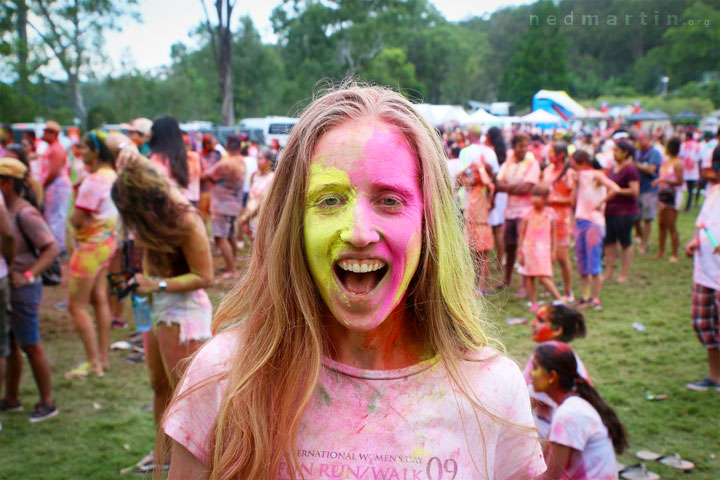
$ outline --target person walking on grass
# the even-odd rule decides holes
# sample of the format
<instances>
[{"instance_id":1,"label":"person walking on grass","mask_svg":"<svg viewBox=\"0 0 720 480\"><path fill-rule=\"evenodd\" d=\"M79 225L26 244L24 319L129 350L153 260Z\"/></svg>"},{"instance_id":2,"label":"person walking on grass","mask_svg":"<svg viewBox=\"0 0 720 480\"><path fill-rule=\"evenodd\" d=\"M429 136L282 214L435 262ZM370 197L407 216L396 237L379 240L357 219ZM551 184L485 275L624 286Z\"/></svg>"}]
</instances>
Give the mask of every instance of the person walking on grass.
<instances>
[{"instance_id":1,"label":"person walking on grass","mask_svg":"<svg viewBox=\"0 0 720 480\"><path fill-rule=\"evenodd\" d=\"M720 247L718 243L720 236L720 146L716 146L709 163L704 161L702 167L703 178L708 181L706 197L696 221L695 237L685 247L686 255L694 257L692 308L691 312L693 327L699 340L707 350L709 374L701 380L685 385L689 390L702 391L713 389L720 393Z\"/></svg>"},{"instance_id":2,"label":"person walking on grass","mask_svg":"<svg viewBox=\"0 0 720 480\"><path fill-rule=\"evenodd\" d=\"M114 170L114 157L106 143L106 133L95 130L87 133L81 143L83 161L89 174L79 186L75 200L75 209L70 221L73 231L75 246L70 262L70 290L68 308L86 352L86 360L64 374L66 378L83 378L92 373L101 377L109 366L109 340L111 324L111 315L106 274L117 249L117 237L116 233L118 213L110 197L110 191L117 176ZM92 304L95 315L95 323L88 310L88 304Z\"/></svg>"},{"instance_id":3,"label":"person walking on grass","mask_svg":"<svg viewBox=\"0 0 720 480\"><path fill-rule=\"evenodd\" d=\"M639 174L633 162L634 149L630 143L624 140L619 140L615 145L613 151L615 163L607 176L621 188L607 203L605 215L606 225L606 234L604 242L606 271L603 281L610 281L613 277L618 242L621 248L621 270L617 279L618 283L627 283L628 273L634 251L632 245L632 229L638 214L637 199L639 192Z\"/></svg>"},{"instance_id":4,"label":"person walking on grass","mask_svg":"<svg viewBox=\"0 0 720 480\"><path fill-rule=\"evenodd\" d=\"M680 148L680 141L677 137L673 137L667 142L666 151L668 156L661 168L658 178L653 181L651 185L659 189L658 197L659 217L659 247L655 258L660 259L664 257L666 237L670 236L672 252L669 262L674 263L678 261L679 234L677 230L677 218L682 202L682 195L679 189L683 184L683 168L682 161L678 156Z\"/></svg>"},{"instance_id":5,"label":"person walking on grass","mask_svg":"<svg viewBox=\"0 0 720 480\"><path fill-rule=\"evenodd\" d=\"M544 185L540 184L534 186L531 191L531 206L521 216L519 247L518 251L519 263L523 268L523 273L531 304L530 312L538 312L537 291L535 282L536 278L557 301L564 301L553 281L552 265L557 256L555 239L556 219L554 212L546 203L550 190Z\"/></svg>"},{"instance_id":6,"label":"person walking on grass","mask_svg":"<svg viewBox=\"0 0 720 480\"><path fill-rule=\"evenodd\" d=\"M642 255L646 254L649 248L649 242L653 221L657 215L658 199L658 187L652 184L655 179L657 179L662 161L662 157L659 151L655 149L649 139L643 133L637 136L637 148L635 160L637 168L640 174L640 178L639 217L638 222L641 240L638 253Z\"/></svg>"},{"instance_id":7,"label":"person walking on grass","mask_svg":"<svg viewBox=\"0 0 720 480\"><path fill-rule=\"evenodd\" d=\"M563 281L564 295L568 303L573 303L575 299L572 289L572 266L569 253L571 241L572 219L572 193L575 183L576 172L571 169L567 160L568 152L568 145L564 142L555 142L548 151L549 164L542 172L542 182L550 187L550 193L548 199L548 204L555 215L556 220L555 227L555 243L556 255L555 260L560 267Z\"/></svg>"},{"instance_id":8,"label":"person walking on grass","mask_svg":"<svg viewBox=\"0 0 720 480\"><path fill-rule=\"evenodd\" d=\"M15 246L12 262L9 267L11 290L10 298L11 314L11 328L10 351L7 362L5 395L0 401L0 411L23 411L23 406L19 399L19 389L23 365L23 351L28 358L41 399L35 406L29 417L31 422L38 422L57 415L58 411L52 393L50 367L40 340L39 323L39 309L42 293L42 282L41 275L53 262L60 252L52 233L39 211L21 196L26 188L27 167L17 159L1 158L0 163L0 187L11 221Z\"/></svg>"},{"instance_id":9,"label":"person walking on grass","mask_svg":"<svg viewBox=\"0 0 720 480\"><path fill-rule=\"evenodd\" d=\"M602 283L602 247L605 234L605 206L607 202L620 188L601 171L593 169L589 154L582 150L577 150L571 157L571 167L577 171L578 177L573 196L573 202L575 206L576 228L575 236L576 240L576 258L581 280L581 297L578 307L592 307L598 311L603 307L600 298Z\"/></svg>"}]
</instances>

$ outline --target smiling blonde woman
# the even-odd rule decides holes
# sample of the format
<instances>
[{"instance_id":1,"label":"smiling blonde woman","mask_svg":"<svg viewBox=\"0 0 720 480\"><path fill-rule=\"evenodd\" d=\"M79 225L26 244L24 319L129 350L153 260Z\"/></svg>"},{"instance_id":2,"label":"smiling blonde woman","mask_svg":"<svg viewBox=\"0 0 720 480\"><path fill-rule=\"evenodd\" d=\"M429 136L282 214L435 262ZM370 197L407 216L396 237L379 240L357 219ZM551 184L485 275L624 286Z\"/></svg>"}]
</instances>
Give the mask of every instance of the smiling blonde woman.
<instances>
[{"instance_id":1,"label":"smiling blonde woman","mask_svg":"<svg viewBox=\"0 0 720 480\"><path fill-rule=\"evenodd\" d=\"M527 390L518 367L489 345L482 326L484 314L473 294L474 273L470 255L459 224L450 180L438 136L402 96L386 89L346 85L313 101L293 129L261 213L251 260L246 276L223 300L214 323L217 335L196 355L163 422L164 431L175 441L169 478L274 479L366 478L381 475L385 478L509 479L535 478L545 467L532 420Z\"/></svg>"}]
</instances>

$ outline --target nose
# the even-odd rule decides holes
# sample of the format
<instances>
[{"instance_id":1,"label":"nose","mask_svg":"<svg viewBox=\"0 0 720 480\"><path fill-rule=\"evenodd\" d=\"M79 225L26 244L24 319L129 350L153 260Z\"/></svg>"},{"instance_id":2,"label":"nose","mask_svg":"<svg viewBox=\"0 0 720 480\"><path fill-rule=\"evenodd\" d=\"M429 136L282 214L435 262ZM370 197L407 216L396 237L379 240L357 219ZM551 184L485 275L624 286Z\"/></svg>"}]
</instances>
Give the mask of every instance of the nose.
<instances>
[{"instance_id":1,"label":"nose","mask_svg":"<svg viewBox=\"0 0 720 480\"><path fill-rule=\"evenodd\" d=\"M360 248L373 244L380 240L380 235L377 228L377 222L370 203L364 197L359 196L353 209L353 222L341 234L341 240L354 246Z\"/></svg>"}]
</instances>

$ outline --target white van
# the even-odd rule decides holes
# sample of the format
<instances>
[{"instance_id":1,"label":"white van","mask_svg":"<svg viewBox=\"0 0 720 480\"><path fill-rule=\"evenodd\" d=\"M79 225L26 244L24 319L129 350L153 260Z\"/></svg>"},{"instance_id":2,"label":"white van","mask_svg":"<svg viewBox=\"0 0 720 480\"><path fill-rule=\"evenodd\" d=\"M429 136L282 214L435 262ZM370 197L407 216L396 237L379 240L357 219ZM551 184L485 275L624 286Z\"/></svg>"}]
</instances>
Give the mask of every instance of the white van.
<instances>
[{"instance_id":1,"label":"white van","mask_svg":"<svg viewBox=\"0 0 720 480\"><path fill-rule=\"evenodd\" d=\"M273 116L268 116L261 118L244 118L239 124L239 128L246 130L259 129L263 131L264 139L264 144L269 145L273 139L277 139L281 147L287 142L291 128L297 123L298 119L293 117Z\"/></svg>"}]
</instances>

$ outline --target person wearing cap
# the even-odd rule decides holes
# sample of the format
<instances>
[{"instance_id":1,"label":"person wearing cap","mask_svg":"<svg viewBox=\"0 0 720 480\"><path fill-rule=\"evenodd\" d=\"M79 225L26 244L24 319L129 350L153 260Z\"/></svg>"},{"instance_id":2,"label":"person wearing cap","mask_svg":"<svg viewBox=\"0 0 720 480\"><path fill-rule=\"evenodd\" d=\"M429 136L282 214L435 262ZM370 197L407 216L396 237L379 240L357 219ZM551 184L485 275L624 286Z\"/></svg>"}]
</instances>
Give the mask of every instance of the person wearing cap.
<instances>
[{"instance_id":1,"label":"person wearing cap","mask_svg":"<svg viewBox=\"0 0 720 480\"><path fill-rule=\"evenodd\" d=\"M635 160L637 169L640 174L640 187L639 206L640 218L637 220L640 226L641 244L639 248L639 253L644 254L648 252L652 223L657 215L658 205L658 187L652 183L658 178L660 168L662 161L662 156L653 146L651 142L646 135L640 133L637 137L637 147Z\"/></svg>"},{"instance_id":2,"label":"person wearing cap","mask_svg":"<svg viewBox=\"0 0 720 480\"><path fill-rule=\"evenodd\" d=\"M23 364L22 351L27 355L41 399L30 414L30 422L38 422L57 415L58 411L52 396L50 367L41 344L39 329L39 309L42 293L42 282L41 275L53 262L58 255L59 249L52 233L38 210L22 197L23 189L28 188L26 183L27 167L17 159L3 157L0 161L0 189L10 215L15 247L9 268L10 283L11 329L10 352L7 363L6 387L4 396L0 401L0 411L21 411L23 407L19 399L19 388Z\"/></svg>"},{"instance_id":3,"label":"person wearing cap","mask_svg":"<svg viewBox=\"0 0 720 480\"><path fill-rule=\"evenodd\" d=\"M66 228L69 205L72 192L72 188L67 161L67 152L58 139L62 129L56 121L47 121L43 134L43 140L49 145L41 157L40 181L44 190L44 205L43 214L52 232L61 255L66 255Z\"/></svg>"},{"instance_id":4,"label":"person wearing cap","mask_svg":"<svg viewBox=\"0 0 720 480\"><path fill-rule=\"evenodd\" d=\"M122 124L121 127L127 130L128 136L137 147L139 152L144 156L149 156L151 149L148 143L150 139L153 122L149 119L140 117L133 120L128 124Z\"/></svg>"}]
</instances>

